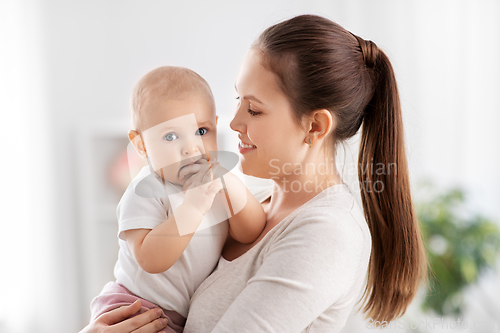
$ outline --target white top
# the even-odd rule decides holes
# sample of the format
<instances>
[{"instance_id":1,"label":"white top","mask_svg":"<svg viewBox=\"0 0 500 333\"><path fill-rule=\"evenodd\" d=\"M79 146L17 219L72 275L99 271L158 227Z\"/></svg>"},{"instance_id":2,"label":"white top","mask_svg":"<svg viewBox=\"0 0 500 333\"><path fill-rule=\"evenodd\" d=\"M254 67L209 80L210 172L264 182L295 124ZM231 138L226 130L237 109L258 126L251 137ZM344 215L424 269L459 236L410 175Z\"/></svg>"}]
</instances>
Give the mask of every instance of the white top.
<instances>
[{"instance_id":1,"label":"white top","mask_svg":"<svg viewBox=\"0 0 500 333\"><path fill-rule=\"evenodd\" d=\"M179 203L183 202L183 194L180 187L167 182L163 185L147 165L140 172L126 190L117 207L119 246L120 246L118 258L114 271L117 282L123 285L133 293L156 304L165 309L175 311L185 317L188 315L189 301L195 290L201 283L215 268L227 236L229 227L228 222L221 214L226 214L221 199L217 196L211 209L205 216L186 249L176 263L168 270L159 274L150 274L144 271L138 264L132 254L125 239L124 231L132 229L152 229L166 220Z\"/></svg>"},{"instance_id":2,"label":"white top","mask_svg":"<svg viewBox=\"0 0 500 333\"><path fill-rule=\"evenodd\" d=\"M218 269L202 283L193 296L184 332L287 332L325 332L334 333L340 331L353 307L360 298L365 282L371 250L371 236L362 211L346 186L342 184L329 187L293 212L274 227L251 249L230 263L221 257Z\"/></svg>"}]
</instances>

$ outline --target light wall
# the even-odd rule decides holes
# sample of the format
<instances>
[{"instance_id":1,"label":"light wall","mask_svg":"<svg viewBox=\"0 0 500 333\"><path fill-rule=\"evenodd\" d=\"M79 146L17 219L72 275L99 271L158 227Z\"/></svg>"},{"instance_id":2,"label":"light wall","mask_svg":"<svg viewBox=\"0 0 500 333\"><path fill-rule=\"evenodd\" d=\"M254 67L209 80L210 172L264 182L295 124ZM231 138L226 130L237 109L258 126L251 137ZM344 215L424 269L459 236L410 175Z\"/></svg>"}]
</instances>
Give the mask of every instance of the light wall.
<instances>
[{"instance_id":1,"label":"light wall","mask_svg":"<svg viewBox=\"0 0 500 333\"><path fill-rule=\"evenodd\" d=\"M235 105L234 85L240 62L254 39L267 26L297 14L314 13L329 17L357 35L374 41L387 52L395 67L402 99L412 180L431 179L443 186L460 185L468 190L473 209L500 220L500 116L498 97L500 89L500 4L495 1L361 1L276 1L65 1L61 0L23 1L10 0L1 2L0 27L4 42L0 45L2 142L5 146L1 174L9 191L4 191L2 199L2 258L7 274L0 278L1 293L15 298L14 306L0 304L0 332L61 332L78 331L88 320L90 299L111 276L117 245L113 208L119 197L101 186L104 179L100 170L107 167L108 152L126 142L129 94L136 81L149 70L162 65L185 66L198 72L211 84L217 103L221 148L236 151L236 135L228 128ZM24 306L27 310L24 316L14 311Z\"/></svg>"}]
</instances>

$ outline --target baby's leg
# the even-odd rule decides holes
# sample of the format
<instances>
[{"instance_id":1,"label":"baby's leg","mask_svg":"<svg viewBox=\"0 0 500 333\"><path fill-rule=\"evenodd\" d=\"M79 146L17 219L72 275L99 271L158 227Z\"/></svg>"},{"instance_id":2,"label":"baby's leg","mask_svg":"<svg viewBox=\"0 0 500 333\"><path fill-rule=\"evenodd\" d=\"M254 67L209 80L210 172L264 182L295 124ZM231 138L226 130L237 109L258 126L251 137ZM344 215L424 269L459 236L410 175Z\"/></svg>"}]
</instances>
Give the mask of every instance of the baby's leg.
<instances>
[{"instance_id":1,"label":"baby's leg","mask_svg":"<svg viewBox=\"0 0 500 333\"><path fill-rule=\"evenodd\" d=\"M159 306L135 295L123 286L115 282L108 282L104 287L100 294L91 301L91 319L92 321L102 314L124 305L130 305L138 299L141 299L141 310L134 315L138 315L154 308L160 308ZM163 313L161 317L166 318L168 322L167 332L172 333L178 333L182 332L186 319L176 312L162 309Z\"/></svg>"}]
</instances>

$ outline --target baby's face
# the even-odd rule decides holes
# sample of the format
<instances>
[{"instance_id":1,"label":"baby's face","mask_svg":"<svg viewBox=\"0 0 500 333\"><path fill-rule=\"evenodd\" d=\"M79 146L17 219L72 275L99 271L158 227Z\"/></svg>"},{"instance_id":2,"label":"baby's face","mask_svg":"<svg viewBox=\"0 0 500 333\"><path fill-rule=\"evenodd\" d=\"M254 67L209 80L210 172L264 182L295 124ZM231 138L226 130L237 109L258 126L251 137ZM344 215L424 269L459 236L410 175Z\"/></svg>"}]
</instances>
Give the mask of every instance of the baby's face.
<instances>
[{"instance_id":1,"label":"baby's face","mask_svg":"<svg viewBox=\"0 0 500 333\"><path fill-rule=\"evenodd\" d=\"M181 100L158 99L149 104L147 118L144 122L148 129L142 132L142 136L148 157L155 172L165 180L182 186L192 173L188 172L190 164L206 162L207 157L206 152L217 151L216 117L214 107L203 94L192 94Z\"/></svg>"}]
</instances>

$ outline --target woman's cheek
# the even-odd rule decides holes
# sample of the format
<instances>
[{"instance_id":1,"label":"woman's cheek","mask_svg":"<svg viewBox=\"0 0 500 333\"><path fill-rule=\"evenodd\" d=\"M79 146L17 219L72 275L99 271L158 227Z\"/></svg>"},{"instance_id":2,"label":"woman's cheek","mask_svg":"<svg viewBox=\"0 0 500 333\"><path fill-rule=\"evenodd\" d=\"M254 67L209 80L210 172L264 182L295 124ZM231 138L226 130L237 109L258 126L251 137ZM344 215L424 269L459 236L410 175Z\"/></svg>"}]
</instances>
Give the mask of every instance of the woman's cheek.
<instances>
[{"instance_id":1,"label":"woman's cheek","mask_svg":"<svg viewBox=\"0 0 500 333\"><path fill-rule=\"evenodd\" d=\"M250 139L256 147L263 146L268 146L272 147L275 146L275 142L279 137L277 125L273 124L272 121L263 121L255 124L257 126L252 126L251 131L252 132L248 131L248 135Z\"/></svg>"}]
</instances>

